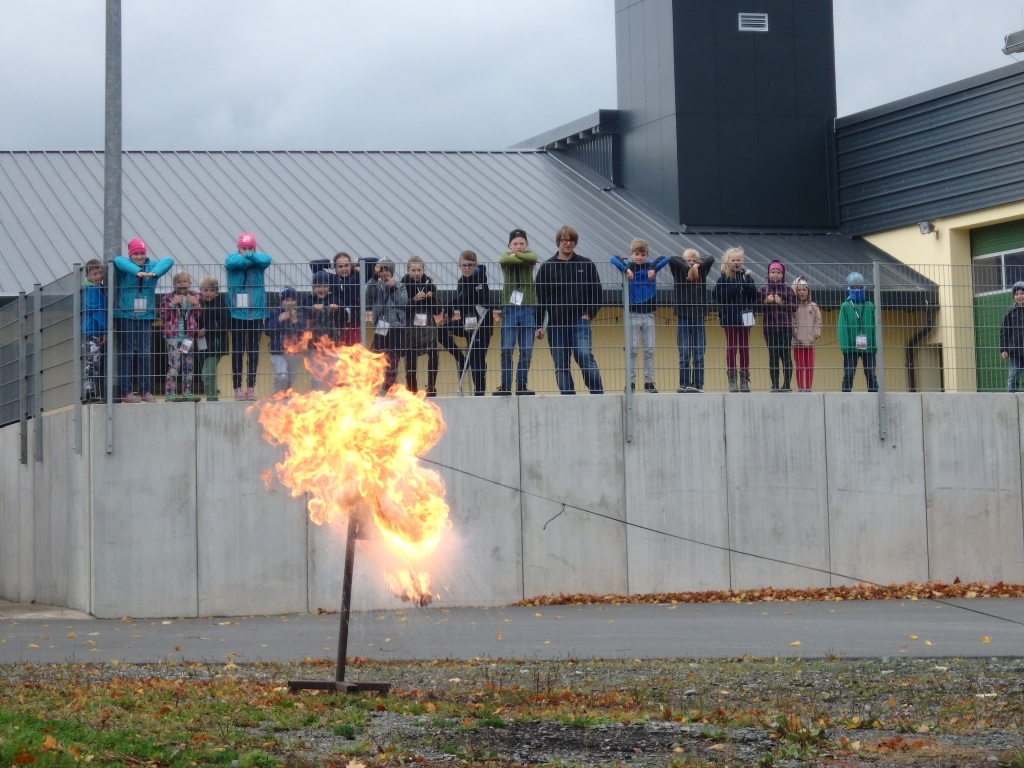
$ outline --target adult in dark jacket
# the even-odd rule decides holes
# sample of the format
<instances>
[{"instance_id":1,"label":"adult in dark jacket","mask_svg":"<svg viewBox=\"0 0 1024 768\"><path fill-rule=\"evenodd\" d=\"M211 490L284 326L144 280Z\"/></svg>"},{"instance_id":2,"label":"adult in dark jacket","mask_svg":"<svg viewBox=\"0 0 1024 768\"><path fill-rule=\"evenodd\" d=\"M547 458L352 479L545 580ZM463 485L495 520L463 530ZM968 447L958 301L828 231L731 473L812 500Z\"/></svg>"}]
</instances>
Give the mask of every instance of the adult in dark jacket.
<instances>
[{"instance_id":1,"label":"adult in dark jacket","mask_svg":"<svg viewBox=\"0 0 1024 768\"><path fill-rule=\"evenodd\" d=\"M753 321L753 305L757 297L757 291L750 271L744 268L745 254L741 248L729 248L723 256L720 276L711 296L718 306L719 321L725 333L727 344L726 357L729 392L749 392L749 331ZM737 368L737 355L740 363Z\"/></svg>"},{"instance_id":2,"label":"adult in dark jacket","mask_svg":"<svg viewBox=\"0 0 1024 768\"><path fill-rule=\"evenodd\" d=\"M687 248L682 255L669 257L669 267L674 279L674 311L677 318L677 345L679 356L679 386L676 392L702 392L704 385L704 359L706 343L705 321L708 309L708 295L706 282L714 260L713 256L700 254L696 249Z\"/></svg>"},{"instance_id":3,"label":"adult in dark jacket","mask_svg":"<svg viewBox=\"0 0 1024 768\"><path fill-rule=\"evenodd\" d=\"M1020 375L1024 367L1024 282L1018 281L1013 286L1012 290L1014 303L1007 312L1001 323L999 336L1001 357L1008 362L1009 369L1007 391L1013 393L1018 391L1018 383Z\"/></svg>"},{"instance_id":4,"label":"adult in dark jacket","mask_svg":"<svg viewBox=\"0 0 1024 768\"><path fill-rule=\"evenodd\" d=\"M548 319L549 347L553 360L557 385L562 395L576 394L570 366L571 357L575 358L584 382L591 394L603 394L601 375L592 351L592 339L591 324L601 306L602 288L596 267L592 261L575 253L578 236L577 229L565 224L556 232L555 239L558 252L542 264L535 277L539 307ZM538 329L537 336L541 339L543 331Z\"/></svg>"},{"instance_id":5,"label":"adult in dark jacket","mask_svg":"<svg viewBox=\"0 0 1024 768\"><path fill-rule=\"evenodd\" d=\"M493 307L487 280L486 266L479 264L475 251L465 250L459 255L459 268L461 275L457 283L455 294L450 307L450 315L438 331L440 344L453 355L458 363L461 377L467 364L472 377L475 396L484 396L486 392L486 354L493 331L492 318ZM461 336L467 340L466 357L459 357L464 353L455 345L454 336Z\"/></svg>"}]
</instances>

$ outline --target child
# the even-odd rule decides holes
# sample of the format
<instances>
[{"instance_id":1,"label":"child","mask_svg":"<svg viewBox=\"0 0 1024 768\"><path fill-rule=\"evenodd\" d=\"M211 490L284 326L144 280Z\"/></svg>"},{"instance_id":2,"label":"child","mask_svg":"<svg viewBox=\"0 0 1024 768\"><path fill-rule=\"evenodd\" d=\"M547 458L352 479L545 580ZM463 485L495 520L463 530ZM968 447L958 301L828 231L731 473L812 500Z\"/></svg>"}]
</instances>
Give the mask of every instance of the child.
<instances>
[{"instance_id":1,"label":"child","mask_svg":"<svg viewBox=\"0 0 1024 768\"><path fill-rule=\"evenodd\" d=\"M699 393L703 391L704 381L704 358L706 342L705 323L707 312L707 294L706 281L715 258L710 255L701 256L696 249L686 248L681 256L671 256L668 263L675 282L674 288L675 312L677 319L677 344L679 355L679 386L676 392Z\"/></svg>"},{"instance_id":2,"label":"child","mask_svg":"<svg viewBox=\"0 0 1024 768\"><path fill-rule=\"evenodd\" d=\"M656 307L656 274L669 263L668 257L662 256L655 262L648 261L649 245L644 239L636 238L631 242L630 261L628 265L617 256L612 256L611 261L620 271L624 272L629 280L630 324L632 355L629 365L630 386L635 390L636 370L636 356L641 340L644 348L643 363L644 367L645 391L652 393L657 393L654 381L654 360L655 326L653 314Z\"/></svg>"},{"instance_id":3,"label":"child","mask_svg":"<svg viewBox=\"0 0 1024 768\"><path fill-rule=\"evenodd\" d=\"M385 353L388 362L383 388L385 393L393 386L397 377L397 368L403 349L403 330L406 324L406 313L408 302L407 292L404 284L394 279L395 266L393 260L385 258L378 262L375 267L376 277L367 285L367 298L372 308L372 321L374 328L373 350Z\"/></svg>"},{"instance_id":4,"label":"child","mask_svg":"<svg viewBox=\"0 0 1024 768\"><path fill-rule=\"evenodd\" d=\"M104 396L104 356L103 351L106 343L107 325L107 296L104 284L106 270L103 262L97 259L90 259L85 265L85 284L81 292L81 332L83 348L84 370L82 400L87 403L93 400L102 400Z\"/></svg>"},{"instance_id":5,"label":"child","mask_svg":"<svg viewBox=\"0 0 1024 768\"><path fill-rule=\"evenodd\" d=\"M200 281L201 315L196 348L198 352L199 366L202 376L203 390L208 402L215 402L219 400L217 384L217 367L222 356L228 354L228 333L231 326L231 319L224 296L219 293L219 284L216 277L206 275Z\"/></svg>"},{"instance_id":6,"label":"child","mask_svg":"<svg viewBox=\"0 0 1024 768\"><path fill-rule=\"evenodd\" d=\"M1008 361L1009 369L1007 385L1007 392L1012 393L1017 392L1019 379L1021 372L1024 367L1024 282L1018 281L1012 286L1012 291L1014 303L1009 309L1003 319L1000 328L999 338L1001 358Z\"/></svg>"},{"instance_id":7,"label":"child","mask_svg":"<svg viewBox=\"0 0 1024 768\"><path fill-rule=\"evenodd\" d=\"M150 358L152 335L152 324L156 320L155 303L155 291L157 279L173 267L173 259L167 257L155 262L147 258L146 243L140 238L134 238L128 244L128 259L118 255L114 261L118 276L117 308L115 312L115 332L118 338L120 393L122 403L157 402L150 392ZM137 373L138 391L133 387L133 369Z\"/></svg>"},{"instance_id":8,"label":"child","mask_svg":"<svg viewBox=\"0 0 1024 768\"><path fill-rule=\"evenodd\" d=\"M793 282L792 287L798 304L793 317L793 333L792 337L793 353L796 369L796 379L799 392L811 392L814 372L814 346L822 331L822 319L820 309L812 300L808 281L805 276L800 276Z\"/></svg>"},{"instance_id":9,"label":"child","mask_svg":"<svg viewBox=\"0 0 1024 768\"><path fill-rule=\"evenodd\" d=\"M426 397L436 397L436 382L439 362L437 320L443 321L442 310L437 297L437 290L433 280L425 274L425 264L421 257L414 254L407 261L407 274L401 279L410 302L405 333L405 347L406 387L413 392L418 391L417 378L417 361L419 356L425 353L428 358L428 381L426 391ZM459 352L458 359L463 355Z\"/></svg>"},{"instance_id":10,"label":"child","mask_svg":"<svg viewBox=\"0 0 1024 768\"><path fill-rule=\"evenodd\" d=\"M199 328L201 302L199 294L192 290L191 276L186 271L179 271L173 278L173 292L165 295L161 303L162 309L161 313L168 363L165 385L166 398L167 402L184 401L193 401L197 399L192 393L192 379L194 352L193 348ZM182 397L176 394L177 380L180 374L182 381Z\"/></svg>"},{"instance_id":11,"label":"child","mask_svg":"<svg viewBox=\"0 0 1024 768\"><path fill-rule=\"evenodd\" d=\"M459 256L458 265L460 273L451 310L451 318L439 331L439 341L455 358L459 368L460 382L468 365L472 378L475 396L484 396L486 392L486 356L493 328L490 295L485 265L480 265L474 250L464 250ZM454 341L455 335L467 338L467 351L465 357Z\"/></svg>"},{"instance_id":12,"label":"child","mask_svg":"<svg viewBox=\"0 0 1024 768\"><path fill-rule=\"evenodd\" d=\"M745 252L740 248L729 248L722 257L721 274L711 296L718 305L719 321L725 333L727 343L726 356L729 392L749 392L749 331L754 322L752 304L756 299L757 293L750 270L744 270ZM737 387L737 371L740 376ZM740 361L737 370L737 355Z\"/></svg>"},{"instance_id":13,"label":"child","mask_svg":"<svg viewBox=\"0 0 1024 768\"><path fill-rule=\"evenodd\" d=\"M848 298L841 304L837 327L838 342L843 356L844 375L842 381L842 392L851 391L858 361L862 362L869 392L876 392L878 387L874 369L876 348L875 312L873 303L866 300L863 276L858 272L852 272L847 276Z\"/></svg>"},{"instance_id":14,"label":"child","mask_svg":"<svg viewBox=\"0 0 1024 768\"><path fill-rule=\"evenodd\" d=\"M280 308L271 313L266 325L268 334L272 368L274 372L274 394L293 388L302 357L300 353L287 351L300 340L302 332L307 328L305 314L297 308L297 290L289 285L280 290ZM319 382L314 381L314 388L327 389Z\"/></svg>"},{"instance_id":15,"label":"child","mask_svg":"<svg viewBox=\"0 0 1024 768\"><path fill-rule=\"evenodd\" d=\"M361 343L361 323L359 315L361 286L359 269L353 265L351 257L348 253L340 252L334 256L333 265L337 281L333 303L338 306L340 331L339 336L340 345L351 346Z\"/></svg>"},{"instance_id":16,"label":"child","mask_svg":"<svg viewBox=\"0 0 1024 768\"><path fill-rule=\"evenodd\" d=\"M226 257L225 264L227 279L228 299L233 327L231 337L232 384L235 400L256 400L254 392L260 341L264 324L268 314L266 299L264 273L273 261L269 255L257 252L255 235L244 233L237 238L237 250ZM242 377L243 357L247 358L247 388L242 391Z\"/></svg>"},{"instance_id":17,"label":"child","mask_svg":"<svg viewBox=\"0 0 1024 768\"><path fill-rule=\"evenodd\" d=\"M516 395L535 395L527 386L537 323L536 312L537 298L533 275L533 270L539 257L528 248L528 240L524 229L513 229L509 235L509 249L498 258L504 277L502 293L502 309L493 311L493 322L500 322L501 368L501 385L493 394L501 397L511 395L513 354L517 343L519 347L519 358L516 373Z\"/></svg>"},{"instance_id":18,"label":"child","mask_svg":"<svg viewBox=\"0 0 1024 768\"><path fill-rule=\"evenodd\" d=\"M762 307L764 321L763 330L769 353L769 373L772 385L771 392L791 392L791 384L793 365L791 352L793 316L797 303L794 291L785 281L785 267L780 261L776 260L769 263L767 284L758 290L758 302ZM783 370L783 378L780 385L779 370L780 362Z\"/></svg>"},{"instance_id":19,"label":"child","mask_svg":"<svg viewBox=\"0 0 1024 768\"><path fill-rule=\"evenodd\" d=\"M312 333L312 343L326 339L333 343L337 343L339 337L341 308L335 303L332 295L332 288L336 286L334 275L324 269L313 275L311 293L303 300L303 309L309 329Z\"/></svg>"}]
</instances>

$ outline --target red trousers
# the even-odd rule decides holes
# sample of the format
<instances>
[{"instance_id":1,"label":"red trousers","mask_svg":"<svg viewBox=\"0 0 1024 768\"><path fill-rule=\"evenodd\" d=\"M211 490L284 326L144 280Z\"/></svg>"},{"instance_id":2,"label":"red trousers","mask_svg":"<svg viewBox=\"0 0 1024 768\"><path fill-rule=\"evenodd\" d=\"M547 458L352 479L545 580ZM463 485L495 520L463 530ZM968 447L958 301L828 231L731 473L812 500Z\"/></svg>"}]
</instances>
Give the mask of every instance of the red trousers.
<instances>
[{"instance_id":1,"label":"red trousers","mask_svg":"<svg viewBox=\"0 0 1024 768\"><path fill-rule=\"evenodd\" d=\"M794 346L793 351L796 380L798 389L803 390L808 390L812 389L812 385L814 373L814 347L804 347Z\"/></svg>"},{"instance_id":2,"label":"red trousers","mask_svg":"<svg viewBox=\"0 0 1024 768\"><path fill-rule=\"evenodd\" d=\"M736 360L737 352L739 359L739 369L744 373L749 373L749 334L750 328L746 326L723 326L727 343L726 355L727 371L731 373L737 370Z\"/></svg>"}]
</instances>

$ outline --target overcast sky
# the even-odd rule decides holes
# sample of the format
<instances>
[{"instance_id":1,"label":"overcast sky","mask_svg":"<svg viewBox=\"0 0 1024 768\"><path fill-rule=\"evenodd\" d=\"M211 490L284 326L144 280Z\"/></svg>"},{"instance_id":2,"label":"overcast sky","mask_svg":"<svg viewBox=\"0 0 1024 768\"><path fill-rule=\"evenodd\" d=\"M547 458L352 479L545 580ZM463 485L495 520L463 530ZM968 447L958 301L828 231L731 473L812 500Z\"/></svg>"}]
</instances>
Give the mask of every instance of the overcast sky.
<instances>
[{"instance_id":1,"label":"overcast sky","mask_svg":"<svg viewBox=\"0 0 1024 768\"><path fill-rule=\"evenodd\" d=\"M124 92L124 147L152 149L497 149L590 113L616 104L613 0L123 0ZM1000 51L1003 36L1022 27L1022 0L835 0L839 115L844 115L1013 62ZM104 0L0 0L0 149L62 149L103 148Z\"/></svg>"}]
</instances>

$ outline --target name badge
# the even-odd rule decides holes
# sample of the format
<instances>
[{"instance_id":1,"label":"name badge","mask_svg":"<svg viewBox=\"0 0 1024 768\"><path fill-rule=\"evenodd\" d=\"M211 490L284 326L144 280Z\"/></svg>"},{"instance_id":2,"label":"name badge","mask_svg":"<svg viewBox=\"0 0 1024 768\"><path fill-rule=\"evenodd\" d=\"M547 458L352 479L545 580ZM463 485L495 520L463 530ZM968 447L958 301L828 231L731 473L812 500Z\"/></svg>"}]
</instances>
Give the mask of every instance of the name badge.
<instances>
[{"instance_id":1,"label":"name badge","mask_svg":"<svg viewBox=\"0 0 1024 768\"><path fill-rule=\"evenodd\" d=\"M378 321L375 330L375 334L382 336L386 336L389 330L390 326L389 322L383 319Z\"/></svg>"},{"instance_id":2,"label":"name badge","mask_svg":"<svg viewBox=\"0 0 1024 768\"><path fill-rule=\"evenodd\" d=\"M856 348L859 350L866 350L868 345L867 344L867 335L857 335L855 340Z\"/></svg>"},{"instance_id":3,"label":"name badge","mask_svg":"<svg viewBox=\"0 0 1024 768\"><path fill-rule=\"evenodd\" d=\"M134 300L134 311L145 311L147 308L147 302L145 297L136 297Z\"/></svg>"},{"instance_id":4,"label":"name badge","mask_svg":"<svg viewBox=\"0 0 1024 768\"><path fill-rule=\"evenodd\" d=\"M745 327L750 327L755 325L755 317L753 312L743 312L742 315L742 322Z\"/></svg>"},{"instance_id":5,"label":"name badge","mask_svg":"<svg viewBox=\"0 0 1024 768\"><path fill-rule=\"evenodd\" d=\"M413 325L416 327L425 327L427 324L427 315L418 313L413 316L414 318Z\"/></svg>"},{"instance_id":6,"label":"name badge","mask_svg":"<svg viewBox=\"0 0 1024 768\"><path fill-rule=\"evenodd\" d=\"M511 291L510 300L510 304L514 306L521 306L523 301L524 296L523 292L517 290Z\"/></svg>"},{"instance_id":7,"label":"name badge","mask_svg":"<svg viewBox=\"0 0 1024 768\"><path fill-rule=\"evenodd\" d=\"M197 350L201 352L206 351L208 347L207 342L205 337L200 337L197 342Z\"/></svg>"},{"instance_id":8,"label":"name badge","mask_svg":"<svg viewBox=\"0 0 1024 768\"><path fill-rule=\"evenodd\" d=\"M235 299L236 303L235 304L236 308L243 309L249 309L249 294L245 293L237 293Z\"/></svg>"},{"instance_id":9,"label":"name badge","mask_svg":"<svg viewBox=\"0 0 1024 768\"><path fill-rule=\"evenodd\" d=\"M193 343L192 339L185 338L187 339L183 340L180 346L181 353L188 354L192 349Z\"/></svg>"},{"instance_id":10,"label":"name badge","mask_svg":"<svg viewBox=\"0 0 1024 768\"><path fill-rule=\"evenodd\" d=\"M464 328L469 331L475 330L478 326L479 322L477 316L472 316L466 318L464 322Z\"/></svg>"}]
</instances>

